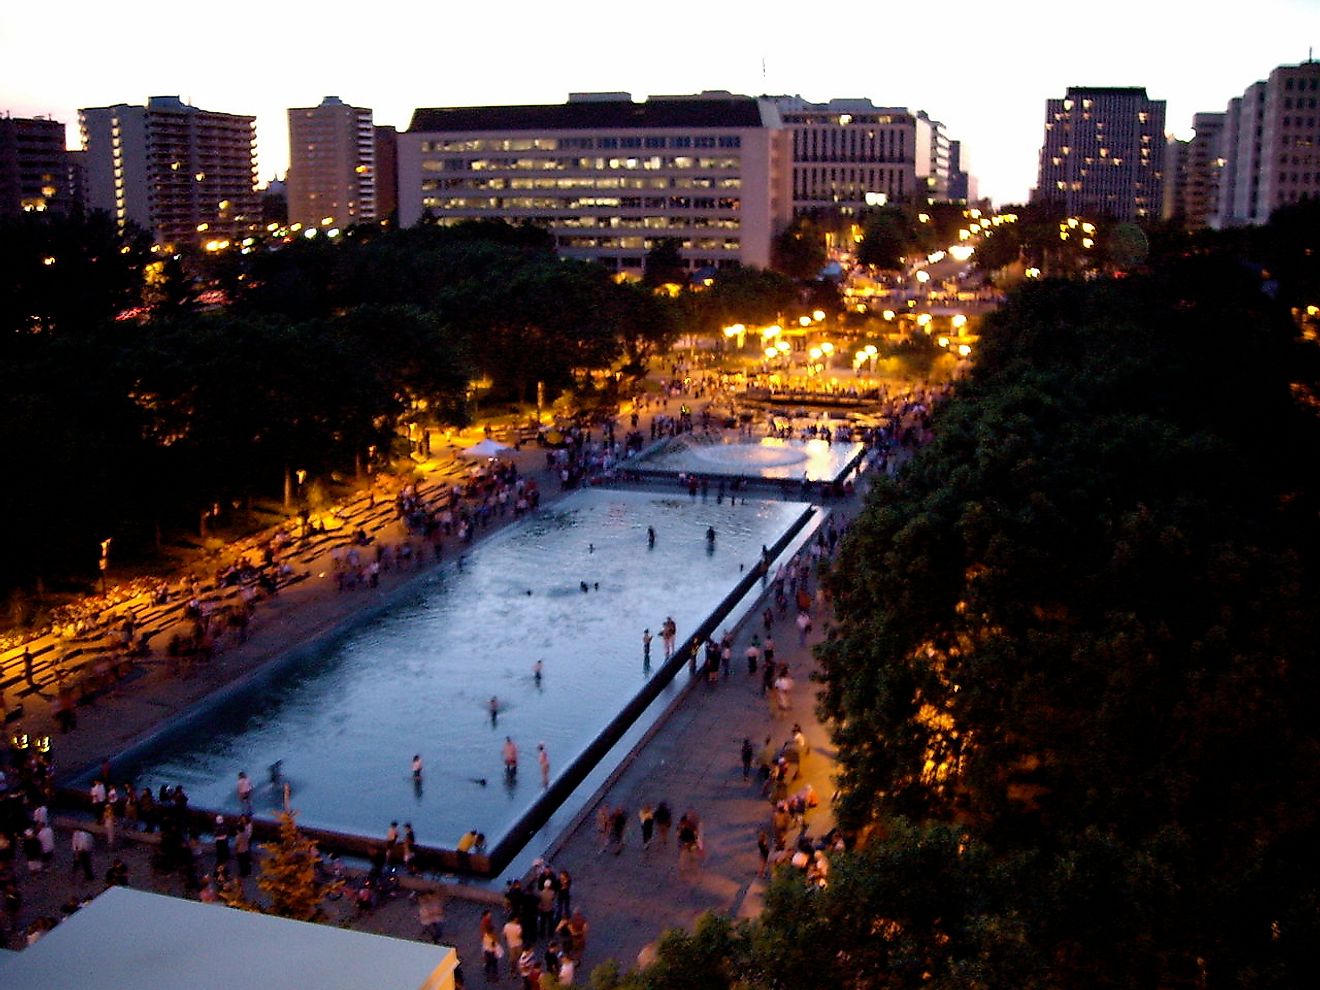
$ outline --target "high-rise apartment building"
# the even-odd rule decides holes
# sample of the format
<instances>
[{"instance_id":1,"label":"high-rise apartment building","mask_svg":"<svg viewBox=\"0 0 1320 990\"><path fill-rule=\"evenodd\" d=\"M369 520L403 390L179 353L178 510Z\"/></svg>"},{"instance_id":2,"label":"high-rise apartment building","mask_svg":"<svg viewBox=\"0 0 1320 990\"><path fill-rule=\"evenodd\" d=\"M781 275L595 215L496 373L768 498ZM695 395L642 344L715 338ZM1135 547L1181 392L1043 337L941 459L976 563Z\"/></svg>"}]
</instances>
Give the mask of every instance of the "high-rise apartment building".
<instances>
[{"instance_id":1,"label":"high-rise apartment building","mask_svg":"<svg viewBox=\"0 0 1320 990\"><path fill-rule=\"evenodd\" d=\"M0 116L0 215L46 211L67 212L74 200L69 184L69 168L66 150L66 128L64 123L45 118L17 118Z\"/></svg>"},{"instance_id":2,"label":"high-rise apartment building","mask_svg":"<svg viewBox=\"0 0 1320 990\"><path fill-rule=\"evenodd\" d=\"M949 174L948 199L953 202L974 203L979 200L979 190L976 178L970 170L961 141L954 140L949 143Z\"/></svg>"},{"instance_id":3,"label":"high-rise apartment building","mask_svg":"<svg viewBox=\"0 0 1320 990\"><path fill-rule=\"evenodd\" d=\"M895 202L913 198L943 200L949 197L950 144L941 123L933 120L923 111L876 107L867 99L835 99L823 104L810 103L799 97L779 96L774 98L791 143L793 212L797 214L828 208L853 213L880 202Z\"/></svg>"},{"instance_id":4,"label":"high-rise apartment building","mask_svg":"<svg viewBox=\"0 0 1320 990\"><path fill-rule=\"evenodd\" d=\"M1218 193L1223 166L1220 155L1226 115L1222 113L1196 113L1193 118L1194 136L1188 141L1170 139L1165 168L1165 219L1177 219L1186 229L1193 230L1205 227L1216 210Z\"/></svg>"},{"instance_id":5,"label":"high-rise apartment building","mask_svg":"<svg viewBox=\"0 0 1320 990\"><path fill-rule=\"evenodd\" d=\"M1166 140L1162 170L1163 174L1163 183L1162 206L1160 215L1162 219L1182 222L1186 214L1186 199L1188 188L1188 163L1190 142L1168 134Z\"/></svg>"},{"instance_id":6,"label":"high-rise apartment building","mask_svg":"<svg viewBox=\"0 0 1320 990\"><path fill-rule=\"evenodd\" d=\"M1220 164L1215 208L1208 221L1215 228L1266 223L1275 209L1320 194L1320 62L1312 61L1274 68L1267 80L1255 82L1238 98L1231 100L1223 116L1218 158Z\"/></svg>"},{"instance_id":7,"label":"high-rise apartment building","mask_svg":"<svg viewBox=\"0 0 1320 990\"><path fill-rule=\"evenodd\" d=\"M344 226L377 219L375 135L371 109L349 106L335 96L327 96L318 107L288 109L290 164L287 181L290 222L309 226Z\"/></svg>"},{"instance_id":8,"label":"high-rise apartment building","mask_svg":"<svg viewBox=\"0 0 1320 990\"><path fill-rule=\"evenodd\" d=\"M120 105L80 109L80 126L85 153L84 167L89 208L108 211L122 228L131 222L150 232L157 243L175 248L241 238L257 228L262 214L256 188L255 117L200 110L184 103L176 96L151 97L145 106Z\"/></svg>"},{"instance_id":9,"label":"high-rise apartment building","mask_svg":"<svg viewBox=\"0 0 1320 990\"><path fill-rule=\"evenodd\" d=\"M397 213L398 203L398 132L395 127L387 125L376 125L374 129L375 133L376 179L375 188L377 218L381 220L389 219Z\"/></svg>"},{"instance_id":10,"label":"high-rise apartment building","mask_svg":"<svg viewBox=\"0 0 1320 990\"><path fill-rule=\"evenodd\" d=\"M407 227L429 214L441 223L486 217L534 223L550 230L561 255L597 261L614 270L641 273L647 251L661 239L678 239L684 259L692 269L733 264L769 266L772 238L791 218L790 167L778 110L772 101L711 91L695 96L659 96L635 103L627 93L575 94L565 104L415 110L410 128L398 138L399 223Z\"/></svg>"},{"instance_id":11,"label":"high-rise apartment building","mask_svg":"<svg viewBox=\"0 0 1320 990\"><path fill-rule=\"evenodd\" d=\"M1047 100L1045 130L1034 200L1061 203L1070 214L1130 220L1158 216L1162 207L1165 101L1149 99L1143 87L1069 87L1064 98Z\"/></svg>"}]
</instances>

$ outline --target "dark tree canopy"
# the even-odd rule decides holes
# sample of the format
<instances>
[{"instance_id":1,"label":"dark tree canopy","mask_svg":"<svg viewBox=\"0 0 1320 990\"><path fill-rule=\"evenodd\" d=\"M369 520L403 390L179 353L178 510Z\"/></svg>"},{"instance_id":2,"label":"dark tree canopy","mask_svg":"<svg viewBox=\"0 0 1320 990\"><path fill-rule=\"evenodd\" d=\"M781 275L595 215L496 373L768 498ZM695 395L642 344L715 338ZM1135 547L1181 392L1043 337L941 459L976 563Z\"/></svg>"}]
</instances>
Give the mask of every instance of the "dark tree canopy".
<instances>
[{"instance_id":1,"label":"dark tree canopy","mask_svg":"<svg viewBox=\"0 0 1320 990\"><path fill-rule=\"evenodd\" d=\"M603 970L597 987L814 988L1297 987L1313 983L1320 938L1320 877L1312 862L1320 831L1320 672L1313 628L1320 604L1320 504L1310 454L1320 448L1320 358L1296 318L1315 234L1292 226L1211 239L1123 279L1038 283L1016 293L984 325L977 366L935 418L935 439L898 474L875 485L826 579L837 625L818 652L823 671L820 711L830 719L841 772L838 820L857 838L856 851L833 857L828 887L805 886L792 870L774 881L759 920L735 924L712 917L661 941L657 966L625 975Z\"/></svg>"},{"instance_id":2,"label":"dark tree canopy","mask_svg":"<svg viewBox=\"0 0 1320 990\"><path fill-rule=\"evenodd\" d=\"M791 224L775 238L773 246L773 269L794 280L803 281L814 279L818 276L828 259L824 234L813 220L802 215L794 218Z\"/></svg>"},{"instance_id":3,"label":"dark tree canopy","mask_svg":"<svg viewBox=\"0 0 1320 990\"><path fill-rule=\"evenodd\" d=\"M650 288L657 288L662 285L670 284L682 286L688 282L687 265L681 253L682 242L680 238L658 238L644 257L643 284Z\"/></svg>"},{"instance_id":4,"label":"dark tree canopy","mask_svg":"<svg viewBox=\"0 0 1320 990\"><path fill-rule=\"evenodd\" d=\"M827 674L823 708L835 718L844 774L843 821L857 829L899 817L960 822L1006 862L1029 856L1057 888L1048 913L1037 906L1030 938L1062 982L1175 983L1193 977L1200 957L1217 985L1240 982L1250 967L1286 967L1315 940L1315 881L1294 858L1316 838L1317 744L1310 714L1320 696L1311 624L1317 611L1317 494L1301 452L1320 444L1314 410L1295 401L1295 383L1317 384L1317 362L1252 272L1232 261L1197 259L1125 283L1047 283L1018 294L987 322L976 372L938 419L937 439L898 481L880 484L838 563L832 584L842 628L820 653ZM1095 904L1084 919L1067 905Z\"/></svg>"},{"instance_id":5,"label":"dark tree canopy","mask_svg":"<svg viewBox=\"0 0 1320 990\"><path fill-rule=\"evenodd\" d=\"M557 395L626 355L638 362L673 339L675 324L670 303L614 281L602 267L557 259L543 230L502 224L422 225L402 232L356 227L334 241L324 236L202 259L159 257L139 238L120 239L104 216L87 219L23 218L3 241L10 289L0 304L7 388L0 398L0 438L16 464L41 466L37 475L0 491L0 513L23 523L0 566L0 588L95 571L100 541L112 535L118 562L153 548L165 528L198 529L199 514L283 494L291 471L321 476L359 469L372 449L387 451L398 424L422 407L446 423L465 420L470 381L483 375L494 397L528 399L539 380ZM228 300L199 312L196 301L203 288Z\"/></svg>"}]
</instances>

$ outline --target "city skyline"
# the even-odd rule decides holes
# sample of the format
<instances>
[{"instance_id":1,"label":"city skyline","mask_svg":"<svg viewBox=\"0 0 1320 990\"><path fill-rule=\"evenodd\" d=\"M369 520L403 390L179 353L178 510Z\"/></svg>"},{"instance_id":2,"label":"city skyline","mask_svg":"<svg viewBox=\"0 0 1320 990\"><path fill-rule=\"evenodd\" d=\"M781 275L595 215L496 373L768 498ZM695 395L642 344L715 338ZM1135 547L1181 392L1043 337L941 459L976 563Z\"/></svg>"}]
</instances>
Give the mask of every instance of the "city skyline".
<instances>
[{"instance_id":1,"label":"city skyline","mask_svg":"<svg viewBox=\"0 0 1320 990\"><path fill-rule=\"evenodd\" d=\"M892 31L882 17L852 28L833 21L800 22L786 6L738 3L702 10L699 18L632 18L596 0L578 3L571 19L516 0L500 23L518 28L500 33L481 9L447 9L443 23L418 24L414 7L388 0L370 9L383 38L373 45L322 10L314 16L239 0L227 6L223 23L208 9L186 8L162 22L137 24L127 39L121 12L86 0L71 0L57 49L33 41L49 33L29 7L0 15L0 62L8 68L0 88L0 111L17 116L49 116L66 124L69 145L78 146L78 108L144 102L151 95L176 95L205 110L256 115L261 183L288 170L287 108L315 106L328 94L373 111L375 122L405 129L417 107L562 103L571 92L628 92L635 99L721 89L745 95L796 94L817 102L853 96L927 112L960 141L983 194L999 203L1024 201L1035 182L1046 100L1072 86L1144 86L1152 98L1168 101L1167 129L1187 138L1193 113L1218 110L1277 65L1302 62L1320 31L1320 9L1301 0L1264 0L1232 27L1186 3L1155 5L1115 0L1097 17L1074 21L1039 3L994 9L959 0L944 6L940 25L913 26L898 18ZM227 42L235 24L249 24L241 49Z\"/></svg>"}]
</instances>

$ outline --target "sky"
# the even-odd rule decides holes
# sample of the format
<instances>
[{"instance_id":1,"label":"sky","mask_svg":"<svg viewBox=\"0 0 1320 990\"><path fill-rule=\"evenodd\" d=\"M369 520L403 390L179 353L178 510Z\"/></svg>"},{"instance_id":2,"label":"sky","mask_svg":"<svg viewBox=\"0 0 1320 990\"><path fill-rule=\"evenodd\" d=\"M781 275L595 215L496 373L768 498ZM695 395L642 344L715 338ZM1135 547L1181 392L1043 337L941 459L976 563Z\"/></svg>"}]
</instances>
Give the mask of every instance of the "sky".
<instances>
[{"instance_id":1,"label":"sky","mask_svg":"<svg viewBox=\"0 0 1320 990\"><path fill-rule=\"evenodd\" d=\"M414 108L564 102L570 92L628 92L636 99L712 89L745 94L794 94L819 103L836 97L869 98L878 105L924 109L963 144L965 159L982 192L999 204L1023 202L1035 182L1046 98L1063 96L1068 85L1145 86L1151 98L1167 100L1166 129L1187 138L1193 112L1217 111L1276 66L1305 61L1310 45L1320 50L1320 3L1315 0L1210 0L1109 0L1072 5L1032 0L945 0L921 10L891 2L816 6L796 0L732 0L703 4L629 4L611 0L507 0L486 4L405 0L190 3L153 5L63 0L56 20L39 4L11 3L0 10L0 113L65 121L70 147L78 147L77 108L122 103L141 105L152 95L176 95L203 109L257 116L260 182L284 173L288 163L287 108L317 105L326 94L374 111L375 122L406 129Z\"/></svg>"}]
</instances>

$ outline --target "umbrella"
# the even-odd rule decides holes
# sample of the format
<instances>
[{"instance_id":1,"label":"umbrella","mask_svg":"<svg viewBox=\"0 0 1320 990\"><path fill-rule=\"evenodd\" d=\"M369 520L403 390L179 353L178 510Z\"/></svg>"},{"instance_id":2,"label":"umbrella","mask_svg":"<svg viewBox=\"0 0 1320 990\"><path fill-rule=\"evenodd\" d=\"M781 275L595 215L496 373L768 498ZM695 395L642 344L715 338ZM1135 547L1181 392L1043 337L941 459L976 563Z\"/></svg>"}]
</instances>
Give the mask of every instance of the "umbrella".
<instances>
[{"instance_id":1,"label":"umbrella","mask_svg":"<svg viewBox=\"0 0 1320 990\"><path fill-rule=\"evenodd\" d=\"M479 458L484 457L496 457L513 449L488 437L470 447L462 449L459 453L463 456Z\"/></svg>"}]
</instances>

